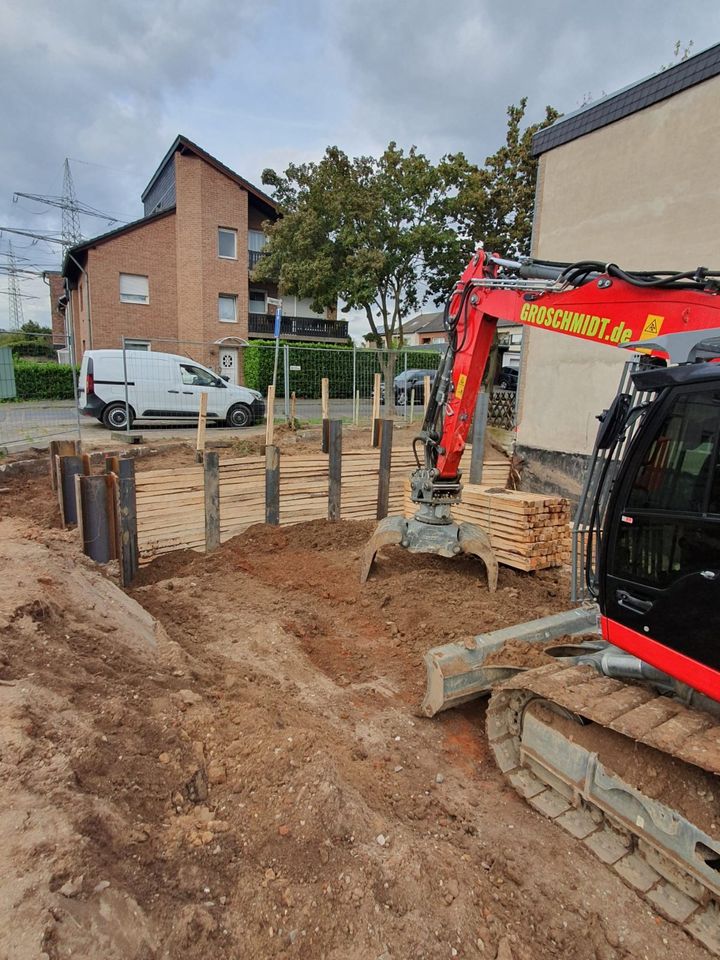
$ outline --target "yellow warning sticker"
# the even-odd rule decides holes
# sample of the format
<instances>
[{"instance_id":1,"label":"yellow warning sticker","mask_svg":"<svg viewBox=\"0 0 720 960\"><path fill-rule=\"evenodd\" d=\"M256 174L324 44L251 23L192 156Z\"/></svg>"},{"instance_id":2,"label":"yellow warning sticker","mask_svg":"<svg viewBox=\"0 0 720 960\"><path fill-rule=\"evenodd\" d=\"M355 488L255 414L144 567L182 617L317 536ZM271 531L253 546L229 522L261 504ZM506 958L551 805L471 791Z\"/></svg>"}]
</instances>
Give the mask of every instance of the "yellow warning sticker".
<instances>
[{"instance_id":1,"label":"yellow warning sticker","mask_svg":"<svg viewBox=\"0 0 720 960\"><path fill-rule=\"evenodd\" d=\"M648 315L639 339L648 339L656 337L660 333L664 320L663 316L648 314Z\"/></svg>"},{"instance_id":2,"label":"yellow warning sticker","mask_svg":"<svg viewBox=\"0 0 720 960\"><path fill-rule=\"evenodd\" d=\"M457 399L461 399L464 393L467 377L465 374L460 374L455 390L455 395Z\"/></svg>"}]
</instances>

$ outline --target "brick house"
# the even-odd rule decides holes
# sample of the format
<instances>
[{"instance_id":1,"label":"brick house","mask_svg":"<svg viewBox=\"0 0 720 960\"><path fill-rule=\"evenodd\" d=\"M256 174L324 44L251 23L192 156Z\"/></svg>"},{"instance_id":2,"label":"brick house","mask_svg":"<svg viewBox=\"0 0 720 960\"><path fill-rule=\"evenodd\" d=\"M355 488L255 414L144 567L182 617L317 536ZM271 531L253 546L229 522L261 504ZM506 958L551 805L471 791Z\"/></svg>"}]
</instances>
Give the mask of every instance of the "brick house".
<instances>
[{"instance_id":1,"label":"brick house","mask_svg":"<svg viewBox=\"0 0 720 960\"><path fill-rule=\"evenodd\" d=\"M143 191L144 217L74 246L64 258L63 275L70 291L66 322L72 325L78 363L85 349L120 348L123 336L136 348L188 354L236 380L241 376L238 347L250 339L272 337L274 308L267 304L268 297L278 297L275 285L254 283L250 273L264 246L263 221L277 219L278 211L272 199L187 138L178 136ZM288 296L283 299L282 339L338 342L347 339L347 322L334 320L334 313L318 314L310 309L309 303Z\"/></svg>"}]
</instances>

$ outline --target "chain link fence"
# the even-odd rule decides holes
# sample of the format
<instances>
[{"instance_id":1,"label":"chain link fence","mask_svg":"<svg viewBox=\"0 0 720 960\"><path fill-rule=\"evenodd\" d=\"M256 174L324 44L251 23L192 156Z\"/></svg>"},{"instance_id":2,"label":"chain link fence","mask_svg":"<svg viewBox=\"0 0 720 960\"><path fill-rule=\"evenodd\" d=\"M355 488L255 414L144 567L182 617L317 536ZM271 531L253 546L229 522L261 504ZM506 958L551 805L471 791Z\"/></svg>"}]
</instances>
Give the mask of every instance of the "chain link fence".
<instances>
[{"instance_id":1,"label":"chain link fence","mask_svg":"<svg viewBox=\"0 0 720 960\"><path fill-rule=\"evenodd\" d=\"M80 438L80 426L77 402L77 384L76 369L70 364L69 349L56 350L51 333L20 330L0 333L0 456L11 455L35 447L46 447L50 441L62 439L75 440Z\"/></svg>"},{"instance_id":2,"label":"chain link fence","mask_svg":"<svg viewBox=\"0 0 720 960\"><path fill-rule=\"evenodd\" d=\"M106 431L128 431L134 428L170 436L189 434L197 421L202 393L208 394L208 424L236 432L263 420L269 384L276 380L275 420L282 422L294 415L300 423L318 423L322 416L322 380L328 379L330 417L361 424L372 420L375 377L381 375L380 415L420 423L423 414L426 377L432 381L444 355L444 343L394 351L335 345L242 340L234 337L221 342L154 338L150 340L123 337L123 349L88 353L82 368L59 362L67 351L54 351L48 335L22 334L22 343L0 344L0 448L9 454L36 446L45 448L52 439L109 440ZM516 424L516 391L495 388L490 402L489 423L511 430Z\"/></svg>"}]
</instances>

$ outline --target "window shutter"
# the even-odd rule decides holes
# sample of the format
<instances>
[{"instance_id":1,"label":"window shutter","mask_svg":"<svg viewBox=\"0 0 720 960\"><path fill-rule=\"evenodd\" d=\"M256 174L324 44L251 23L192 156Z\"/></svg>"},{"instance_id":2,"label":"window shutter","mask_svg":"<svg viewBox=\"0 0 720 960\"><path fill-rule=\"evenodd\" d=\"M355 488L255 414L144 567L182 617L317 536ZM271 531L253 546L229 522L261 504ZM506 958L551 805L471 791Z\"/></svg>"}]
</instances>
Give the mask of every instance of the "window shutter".
<instances>
[{"instance_id":1,"label":"window shutter","mask_svg":"<svg viewBox=\"0 0 720 960\"><path fill-rule=\"evenodd\" d=\"M124 274L120 273L120 298L129 300L133 302L147 302L149 299L149 284L147 276Z\"/></svg>"}]
</instances>

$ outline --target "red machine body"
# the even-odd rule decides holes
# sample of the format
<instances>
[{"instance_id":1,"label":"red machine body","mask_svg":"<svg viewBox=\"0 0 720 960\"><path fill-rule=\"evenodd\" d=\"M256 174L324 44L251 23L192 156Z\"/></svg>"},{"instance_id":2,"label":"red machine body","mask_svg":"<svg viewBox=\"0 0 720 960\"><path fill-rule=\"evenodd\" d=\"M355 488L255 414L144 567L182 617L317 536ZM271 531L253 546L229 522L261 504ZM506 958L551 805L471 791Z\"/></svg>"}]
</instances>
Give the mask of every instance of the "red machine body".
<instances>
[{"instance_id":1,"label":"red machine body","mask_svg":"<svg viewBox=\"0 0 720 960\"><path fill-rule=\"evenodd\" d=\"M446 322L452 330L448 382L439 385L436 413L430 412L421 438L426 444L426 462L440 482L458 480L460 462L499 318L610 346L623 346L692 332L717 336L720 329L720 299L715 282L706 271L683 275L689 282L672 282L657 275L655 285L645 284L645 275L628 275L610 268L587 273L581 285L554 283L532 289L532 282L499 277L498 259L478 250L457 284L446 312ZM720 663L714 638L720 631L720 513L709 516L707 507L690 534L682 514L677 523L683 551L667 561L669 568L657 581L622 571L624 551L635 557L648 546L625 544L628 531L652 522L653 512L628 513L620 469L605 517L606 528L599 557L599 598L604 638L689 686L720 702ZM685 372L701 375L702 384L670 383L669 388L657 388L666 406L679 390L686 398L714 396L713 379L717 388L717 413L710 407L711 426L714 463L720 463L720 364L684 364ZM649 441L633 440L636 460L660 457ZM696 541L702 557L694 565L688 557ZM682 617L686 608L704 611L701 618ZM697 643L679 634L695 631ZM667 623L675 623L674 632L667 634ZM658 461L653 469L664 469L666 465ZM656 344L650 352L662 355Z\"/></svg>"}]
</instances>

